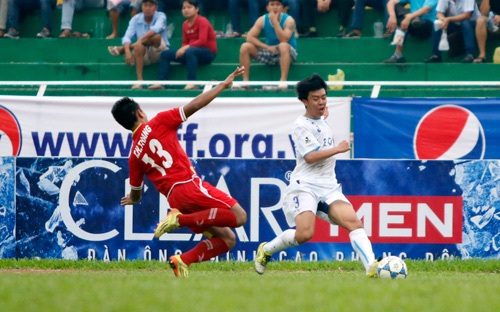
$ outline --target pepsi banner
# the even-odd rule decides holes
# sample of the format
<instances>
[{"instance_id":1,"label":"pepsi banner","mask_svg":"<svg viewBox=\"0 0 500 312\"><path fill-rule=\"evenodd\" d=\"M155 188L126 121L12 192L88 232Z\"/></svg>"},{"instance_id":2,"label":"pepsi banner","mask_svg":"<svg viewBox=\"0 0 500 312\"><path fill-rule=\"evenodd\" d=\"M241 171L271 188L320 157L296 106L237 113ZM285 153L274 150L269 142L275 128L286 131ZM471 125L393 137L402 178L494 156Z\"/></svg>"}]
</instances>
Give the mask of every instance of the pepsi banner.
<instances>
[{"instance_id":1,"label":"pepsi banner","mask_svg":"<svg viewBox=\"0 0 500 312\"><path fill-rule=\"evenodd\" d=\"M54 97L0 96L0 156L45 157L128 157L132 144L131 132L121 127L112 117L110 110L119 97ZM258 159L262 158L275 159L294 159L295 155L290 133L294 120L305 112L304 105L296 98L216 98L211 104L196 113L180 126L178 130L179 141L190 158L209 158ZM338 142L350 139L350 108L351 98L328 98L330 115L327 120L333 132L334 139ZM151 120L159 112L186 105L192 98L165 97L167 98L134 98ZM338 158L349 158L350 153L342 153Z\"/></svg>"},{"instance_id":2,"label":"pepsi banner","mask_svg":"<svg viewBox=\"0 0 500 312\"><path fill-rule=\"evenodd\" d=\"M4 252L1 257L33 258L124 260L143 259L165 261L173 254L185 252L194 247L203 237L184 228L164 235L159 239L153 239L155 226L167 213L169 206L164 196L159 194L150 180L145 180L143 199L139 204L122 207L119 203L121 197L129 192L127 158L17 158L14 171L12 158L0 158L7 167L0 176L3 187L10 189L7 196L2 193L1 206L6 205L8 219L2 219L6 230L0 241L0 246L15 247L15 253ZM469 257L500 258L500 214L497 210L500 186L500 161L489 161L351 160L338 160L337 165L337 176L372 242L376 256L395 255L416 259L434 259L446 257ZM249 219L245 225L235 230L237 241L235 248L219 258L223 260L252 261L259 243L270 240L289 228L281 208L289 177L295 165L293 160L254 160L198 159L192 161L201 178L230 194L245 208ZM309 260L357 260L345 230L318 219L315 236L309 243L279 252L274 259ZM13 185L15 185L15 219L12 205ZM12 236L15 227L15 244Z\"/></svg>"},{"instance_id":3,"label":"pepsi banner","mask_svg":"<svg viewBox=\"0 0 500 312\"><path fill-rule=\"evenodd\" d=\"M447 99L403 99L383 98L379 99L353 98L354 157L359 158L394 159L500 159L500 99L484 99L480 98L470 99L451 98Z\"/></svg>"}]
</instances>

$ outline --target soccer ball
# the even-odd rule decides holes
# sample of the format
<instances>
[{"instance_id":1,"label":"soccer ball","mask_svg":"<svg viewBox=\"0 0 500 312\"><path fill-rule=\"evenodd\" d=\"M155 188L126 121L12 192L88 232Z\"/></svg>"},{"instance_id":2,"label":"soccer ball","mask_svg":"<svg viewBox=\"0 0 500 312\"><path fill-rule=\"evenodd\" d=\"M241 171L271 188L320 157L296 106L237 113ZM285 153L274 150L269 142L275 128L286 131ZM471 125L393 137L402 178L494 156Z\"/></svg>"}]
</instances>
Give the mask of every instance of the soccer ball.
<instances>
[{"instance_id":1,"label":"soccer ball","mask_svg":"<svg viewBox=\"0 0 500 312\"><path fill-rule=\"evenodd\" d=\"M397 279L406 278L408 273L407 265L402 259L396 256L388 256L381 260L378 266L378 274L379 278L386 279Z\"/></svg>"}]
</instances>

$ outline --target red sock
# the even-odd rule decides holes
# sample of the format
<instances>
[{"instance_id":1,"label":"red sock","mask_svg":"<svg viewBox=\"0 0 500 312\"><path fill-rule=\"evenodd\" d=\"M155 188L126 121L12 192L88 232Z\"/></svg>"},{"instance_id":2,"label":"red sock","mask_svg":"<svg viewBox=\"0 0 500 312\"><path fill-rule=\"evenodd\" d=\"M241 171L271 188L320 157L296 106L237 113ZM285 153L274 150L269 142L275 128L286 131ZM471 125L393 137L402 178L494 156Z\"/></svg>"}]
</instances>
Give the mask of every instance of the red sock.
<instances>
[{"instance_id":1,"label":"red sock","mask_svg":"<svg viewBox=\"0 0 500 312\"><path fill-rule=\"evenodd\" d=\"M211 259L211 258L228 252L229 248L225 241L220 238L212 238L205 240L201 241L196 247L181 255L181 258L184 263L189 266L192 263L205 261Z\"/></svg>"},{"instance_id":2,"label":"red sock","mask_svg":"<svg viewBox=\"0 0 500 312\"><path fill-rule=\"evenodd\" d=\"M236 218L233 212L227 209L219 208L213 208L209 209L190 214L185 214L179 215L178 219L180 227L186 226L192 228L196 232L195 228L203 228L205 229L211 226L228 227L235 228L237 223Z\"/></svg>"}]
</instances>

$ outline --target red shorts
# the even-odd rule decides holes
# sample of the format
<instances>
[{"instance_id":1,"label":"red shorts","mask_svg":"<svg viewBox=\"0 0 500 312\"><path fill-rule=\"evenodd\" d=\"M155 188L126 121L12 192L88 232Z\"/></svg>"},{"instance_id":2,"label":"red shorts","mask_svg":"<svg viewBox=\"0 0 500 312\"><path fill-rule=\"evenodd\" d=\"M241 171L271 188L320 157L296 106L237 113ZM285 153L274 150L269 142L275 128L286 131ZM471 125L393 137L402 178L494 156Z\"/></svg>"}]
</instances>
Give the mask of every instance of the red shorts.
<instances>
[{"instance_id":1,"label":"red shorts","mask_svg":"<svg viewBox=\"0 0 500 312\"><path fill-rule=\"evenodd\" d=\"M229 209L234 206L237 202L236 200L227 194L199 178L195 178L194 180L189 182L175 185L167 198L170 205L170 207L179 209L183 213L187 213L187 214L203 210L214 208L224 208Z\"/></svg>"}]
</instances>

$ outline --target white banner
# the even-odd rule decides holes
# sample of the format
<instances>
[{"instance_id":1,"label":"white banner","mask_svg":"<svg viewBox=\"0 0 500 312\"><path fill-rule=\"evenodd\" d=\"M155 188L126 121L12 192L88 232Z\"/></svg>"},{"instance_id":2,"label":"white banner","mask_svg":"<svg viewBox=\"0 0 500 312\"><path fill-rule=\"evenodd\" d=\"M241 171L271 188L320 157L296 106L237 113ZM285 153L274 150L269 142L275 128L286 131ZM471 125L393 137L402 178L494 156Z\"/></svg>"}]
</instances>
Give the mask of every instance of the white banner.
<instances>
[{"instance_id":1,"label":"white banner","mask_svg":"<svg viewBox=\"0 0 500 312\"><path fill-rule=\"evenodd\" d=\"M48 97L0 96L0 156L17 155L27 157L41 156L106 157L128 157L132 143L130 133L115 122L110 112L113 105L120 97ZM295 158L290 134L293 121L305 111L303 104L296 98L269 97L263 98L218 98L183 123L178 131L179 140L189 156L195 158L258 158L291 159ZM330 115L327 120L331 126L336 143L350 139L351 98L327 98ZM135 98L150 119L160 112L187 104L193 98L183 98ZM349 158L349 153L345 153L337 158Z\"/></svg>"}]
</instances>

